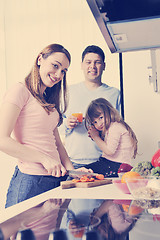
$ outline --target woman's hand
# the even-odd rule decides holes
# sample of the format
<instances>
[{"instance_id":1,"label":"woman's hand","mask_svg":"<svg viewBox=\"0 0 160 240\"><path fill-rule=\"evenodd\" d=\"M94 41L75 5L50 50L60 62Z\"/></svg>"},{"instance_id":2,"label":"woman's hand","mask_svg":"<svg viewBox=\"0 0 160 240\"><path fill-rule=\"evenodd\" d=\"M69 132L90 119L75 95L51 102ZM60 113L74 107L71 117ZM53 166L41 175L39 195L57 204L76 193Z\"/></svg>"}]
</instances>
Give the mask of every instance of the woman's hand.
<instances>
[{"instance_id":1,"label":"woman's hand","mask_svg":"<svg viewBox=\"0 0 160 240\"><path fill-rule=\"evenodd\" d=\"M60 162L56 162L58 161L48 156L44 156L46 157L41 161L41 163L48 173L48 175L51 175L55 177L60 177L65 175L66 174L66 170Z\"/></svg>"},{"instance_id":2,"label":"woman's hand","mask_svg":"<svg viewBox=\"0 0 160 240\"><path fill-rule=\"evenodd\" d=\"M93 126L91 126L88 131L88 137L89 137L93 140L97 137L99 137L99 131Z\"/></svg>"}]
</instances>

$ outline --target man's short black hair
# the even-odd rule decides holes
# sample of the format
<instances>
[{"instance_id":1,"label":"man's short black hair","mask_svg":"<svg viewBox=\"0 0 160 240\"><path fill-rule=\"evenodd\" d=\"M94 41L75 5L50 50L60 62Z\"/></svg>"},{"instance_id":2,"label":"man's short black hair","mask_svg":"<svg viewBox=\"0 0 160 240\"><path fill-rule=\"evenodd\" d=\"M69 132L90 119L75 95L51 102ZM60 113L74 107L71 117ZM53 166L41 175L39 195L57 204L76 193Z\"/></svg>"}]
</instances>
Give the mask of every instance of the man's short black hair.
<instances>
[{"instance_id":1,"label":"man's short black hair","mask_svg":"<svg viewBox=\"0 0 160 240\"><path fill-rule=\"evenodd\" d=\"M83 51L82 56L82 63L84 59L84 58L87 53L93 53L98 54L102 59L104 63L105 57L105 55L102 49L99 47L95 45L89 45L91 46L87 46L85 50Z\"/></svg>"}]
</instances>

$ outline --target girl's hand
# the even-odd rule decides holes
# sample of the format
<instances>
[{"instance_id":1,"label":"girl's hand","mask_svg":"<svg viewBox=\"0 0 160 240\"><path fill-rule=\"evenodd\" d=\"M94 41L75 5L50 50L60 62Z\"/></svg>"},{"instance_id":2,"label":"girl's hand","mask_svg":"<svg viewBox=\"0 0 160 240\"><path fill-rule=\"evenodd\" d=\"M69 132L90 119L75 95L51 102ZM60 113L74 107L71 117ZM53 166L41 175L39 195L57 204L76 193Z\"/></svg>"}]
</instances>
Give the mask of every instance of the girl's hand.
<instances>
[{"instance_id":1,"label":"girl's hand","mask_svg":"<svg viewBox=\"0 0 160 240\"><path fill-rule=\"evenodd\" d=\"M93 126L91 126L88 131L88 137L89 137L94 140L96 137L99 137L99 131Z\"/></svg>"},{"instance_id":2,"label":"girl's hand","mask_svg":"<svg viewBox=\"0 0 160 240\"><path fill-rule=\"evenodd\" d=\"M43 162L42 160L41 163L48 173L48 175L51 175L55 177L60 177L65 175L66 174L66 170L60 162L58 162L54 159L48 156L46 156L44 160L43 158Z\"/></svg>"}]
</instances>

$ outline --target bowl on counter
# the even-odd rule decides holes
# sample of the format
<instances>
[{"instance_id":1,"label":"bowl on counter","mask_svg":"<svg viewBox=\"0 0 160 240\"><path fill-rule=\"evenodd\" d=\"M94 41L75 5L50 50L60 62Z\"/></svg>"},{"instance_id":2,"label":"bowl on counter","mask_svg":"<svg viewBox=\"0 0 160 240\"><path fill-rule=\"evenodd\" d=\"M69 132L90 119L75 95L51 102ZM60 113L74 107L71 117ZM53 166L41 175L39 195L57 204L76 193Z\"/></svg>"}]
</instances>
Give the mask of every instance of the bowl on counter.
<instances>
[{"instance_id":1,"label":"bowl on counter","mask_svg":"<svg viewBox=\"0 0 160 240\"><path fill-rule=\"evenodd\" d=\"M159 177L143 176L145 177L141 177L131 178L133 179L126 178L126 182L129 190L134 199L148 199L152 200L153 199L160 200L160 177Z\"/></svg>"},{"instance_id":2,"label":"bowl on counter","mask_svg":"<svg viewBox=\"0 0 160 240\"><path fill-rule=\"evenodd\" d=\"M113 179L112 182L116 187L124 193L126 194L130 194L130 191L127 185L127 183L123 183L122 184L121 179Z\"/></svg>"}]
</instances>

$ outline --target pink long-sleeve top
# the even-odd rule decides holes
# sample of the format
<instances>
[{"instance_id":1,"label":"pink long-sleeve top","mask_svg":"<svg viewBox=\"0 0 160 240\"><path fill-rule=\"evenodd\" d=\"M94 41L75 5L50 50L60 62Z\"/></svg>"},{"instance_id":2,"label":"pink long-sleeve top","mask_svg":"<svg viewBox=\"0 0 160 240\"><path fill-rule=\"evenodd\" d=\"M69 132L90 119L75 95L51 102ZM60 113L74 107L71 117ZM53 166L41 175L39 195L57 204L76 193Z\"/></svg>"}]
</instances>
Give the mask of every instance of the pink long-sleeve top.
<instances>
[{"instance_id":1,"label":"pink long-sleeve top","mask_svg":"<svg viewBox=\"0 0 160 240\"><path fill-rule=\"evenodd\" d=\"M128 131L122 124L117 122L112 122L108 130L106 132L104 141L106 142L106 146L108 150L109 150L114 153L111 155L107 154L104 152L102 153L102 157L112 161L124 163L131 164L131 159L133 158L134 150L133 144L130 136Z\"/></svg>"}]
</instances>

